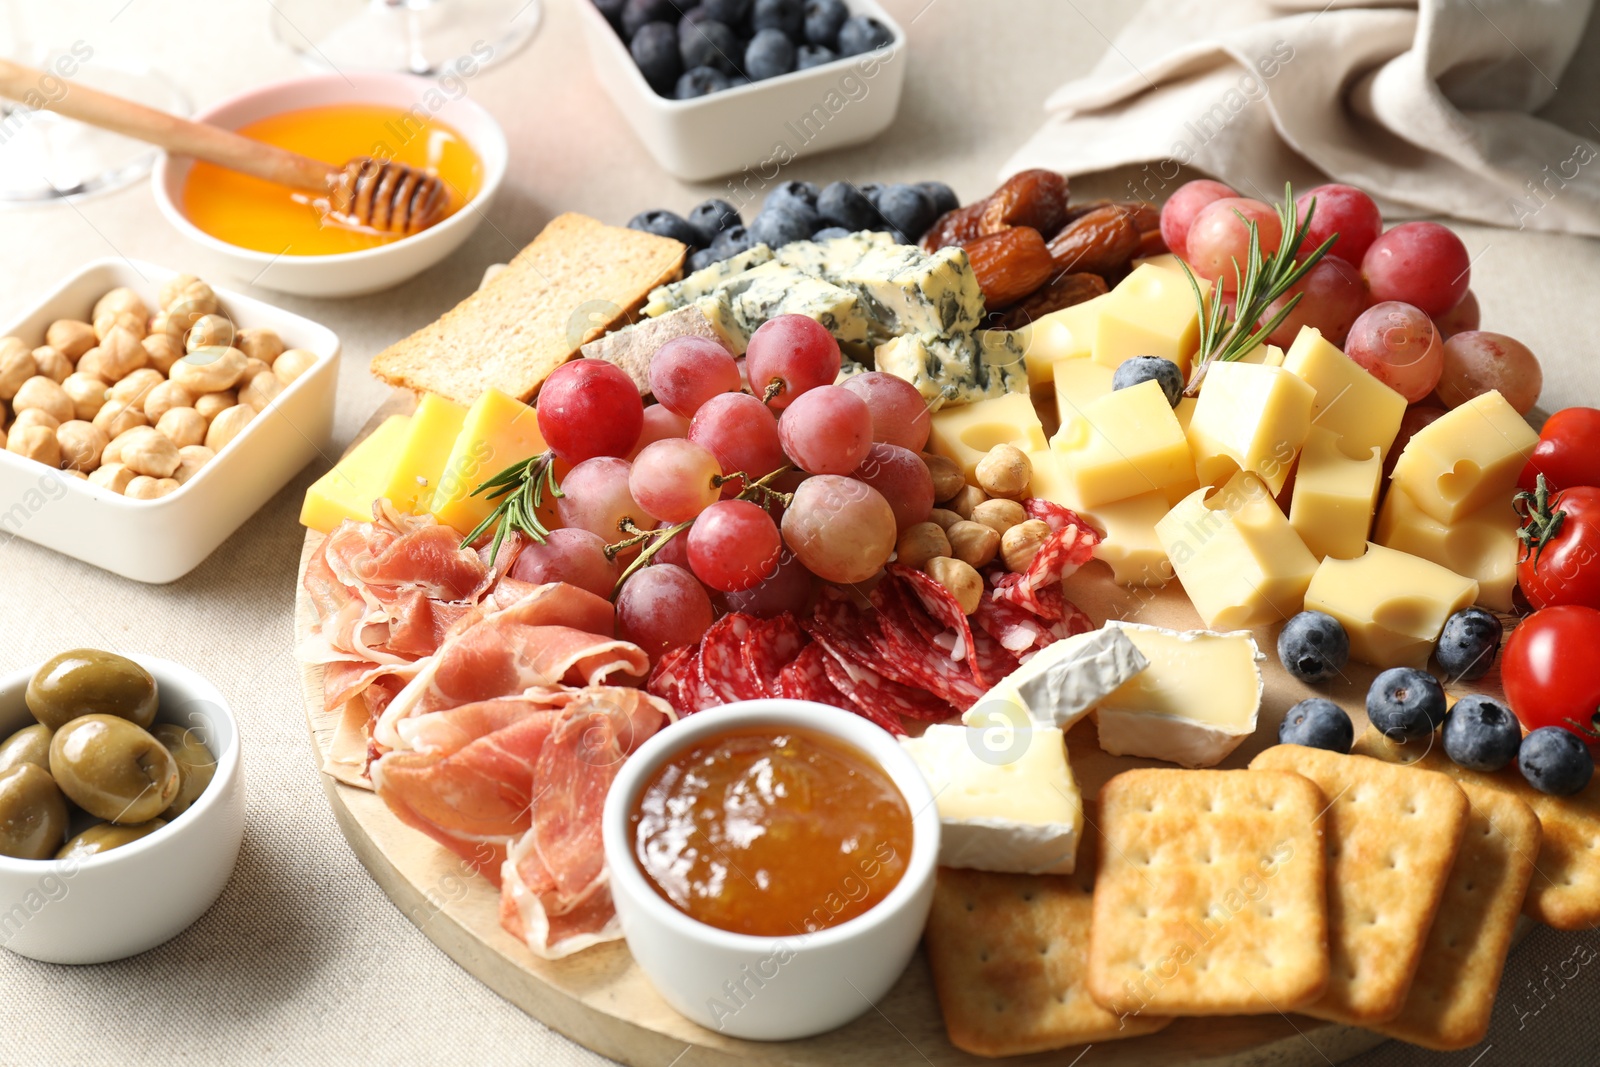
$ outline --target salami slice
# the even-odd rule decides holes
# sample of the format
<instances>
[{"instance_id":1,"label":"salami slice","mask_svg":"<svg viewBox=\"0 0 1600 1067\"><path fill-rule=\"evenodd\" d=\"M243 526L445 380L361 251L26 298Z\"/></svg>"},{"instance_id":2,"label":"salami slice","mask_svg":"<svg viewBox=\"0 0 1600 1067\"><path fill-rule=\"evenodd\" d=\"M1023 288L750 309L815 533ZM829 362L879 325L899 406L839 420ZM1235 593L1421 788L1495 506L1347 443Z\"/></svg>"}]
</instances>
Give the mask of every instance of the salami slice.
<instances>
[{"instance_id":1,"label":"salami slice","mask_svg":"<svg viewBox=\"0 0 1600 1067\"><path fill-rule=\"evenodd\" d=\"M1044 521L1050 526L1052 533L1059 533L1071 524L1089 530L1093 526L1077 513L1063 506L1043 498L1027 498L1021 502L1028 518ZM1100 539L1097 534L1096 543Z\"/></svg>"},{"instance_id":2,"label":"salami slice","mask_svg":"<svg viewBox=\"0 0 1600 1067\"><path fill-rule=\"evenodd\" d=\"M777 687L782 669L796 659L808 642L807 636L791 614L787 612L774 618L752 621L742 649L741 658L745 671L765 695L773 697L782 696Z\"/></svg>"},{"instance_id":3,"label":"salami slice","mask_svg":"<svg viewBox=\"0 0 1600 1067\"><path fill-rule=\"evenodd\" d=\"M1020 662L1024 662L1041 649L1069 634L1058 634L1052 626L1009 601L985 595L971 618L976 627L986 633Z\"/></svg>"},{"instance_id":4,"label":"salami slice","mask_svg":"<svg viewBox=\"0 0 1600 1067\"><path fill-rule=\"evenodd\" d=\"M667 701L680 716L690 713L690 708L683 692L684 683L691 675L694 665L691 661L696 652L696 646L690 645L672 649L660 656L650 674L645 687L647 691Z\"/></svg>"},{"instance_id":5,"label":"salami slice","mask_svg":"<svg viewBox=\"0 0 1600 1067\"><path fill-rule=\"evenodd\" d=\"M986 690L973 679L971 668L963 661L955 660L935 643L936 637L947 632L926 614L903 583L887 581L878 586L880 656L874 663L881 673L932 692L948 703L964 710ZM912 678L897 677L886 669L889 664L900 664Z\"/></svg>"},{"instance_id":6,"label":"salami slice","mask_svg":"<svg viewBox=\"0 0 1600 1067\"><path fill-rule=\"evenodd\" d=\"M1069 523L1046 540L1024 573L1006 573L997 580L992 594L995 598L1010 602L1038 617L1052 621L1064 619L1069 613L1062 582L1090 559L1101 537L1089 526ZM1066 512L1051 503L1052 508Z\"/></svg>"},{"instance_id":7,"label":"salami slice","mask_svg":"<svg viewBox=\"0 0 1600 1067\"><path fill-rule=\"evenodd\" d=\"M856 713L895 735L904 735L906 731L901 721L902 715L938 721L952 716L955 710L926 691L901 685L886 678L871 669L830 654L823 662L831 683L850 700Z\"/></svg>"},{"instance_id":8,"label":"salami slice","mask_svg":"<svg viewBox=\"0 0 1600 1067\"><path fill-rule=\"evenodd\" d=\"M795 659L780 670L777 686L779 696L788 699L804 700L826 704L846 710L855 710L853 704L833 686L827 675L825 664L829 657L819 644L808 644Z\"/></svg>"},{"instance_id":9,"label":"salami slice","mask_svg":"<svg viewBox=\"0 0 1600 1067\"><path fill-rule=\"evenodd\" d=\"M957 661L964 660L976 684L986 691L1018 667L1018 659L980 630L976 636L969 620L952 594L925 572L891 563L884 583L894 582L903 583L914 595L917 602L941 630L931 638L933 643Z\"/></svg>"},{"instance_id":10,"label":"salami slice","mask_svg":"<svg viewBox=\"0 0 1600 1067\"><path fill-rule=\"evenodd\" d=\"M704 679L704 675L700 665L701 653L697 647L691 657L683 664L684 680L679 689L685 704L684 714L694 714L725 703L723 699L709 688Z\"/></svg>"},{"instance_id":11,"label":"salami slice","mask_svg":"<svg viewBox=\"0 0 1600 1067\"><path fill-rule=\"evenodd\" d=\"M715 622L703 635L699 648L699 673L703 687L718 698L720 704L760 698L766 694L746 666L743 657L745 643L752 630L753 617L738 613L730 613Z\"/></svg>"}]
</instances>

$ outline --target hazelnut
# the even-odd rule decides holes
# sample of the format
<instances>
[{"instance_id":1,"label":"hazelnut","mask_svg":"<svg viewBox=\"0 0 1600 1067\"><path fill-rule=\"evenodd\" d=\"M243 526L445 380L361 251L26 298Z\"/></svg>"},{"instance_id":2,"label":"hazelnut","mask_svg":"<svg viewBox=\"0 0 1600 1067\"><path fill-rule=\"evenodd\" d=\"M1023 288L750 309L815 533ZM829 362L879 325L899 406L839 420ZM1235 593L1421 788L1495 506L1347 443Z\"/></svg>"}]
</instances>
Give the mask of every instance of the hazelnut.
<instances>
[{"instance_id":1,"label":"hazelnut","mask_svg":"<svg viewBox=\"0 0 1600 1067\"><path fill-rule=\"evenodd\" d=\"M177 382L163 381L152 388L144 397L143 406L144 413L152 420L159 420L166 412L175 408L192 408L196 397Z\"/></svg>"},{"instance_id":2,"label":"hazelnut","mask_svg":"<svg viewBox=\"0 0 1600 1067\"><path fill-rule=\"evenodd\" d=\"M73 371L73 364L69 359L53 347L46 345L34 349L32 353L39 374L50 378L58 383L63 382Z\"/></svg>"},{"instance_id":3,"label":"hazelnut","mask_svg":"<svg viewBox=\"0 0 1600 1067\"><path fill-rule=\"evenodd\" d=\"M93 330L103 344L105 337L114 330L122 330L138 341L147 334L147 315L141 311L120 311L98 315L93 322Z\"/></svg>"},{"instance_id":4,"label":"hazelnut","mask_svg":"<svg viewBox=\"0 0 1600 1067\"><path fill-rule=\"evenodd\" d=\"M900 536L895 548L896 562L920 569L931 559L937 556L950 556L951 546L944 530L934 522L922 522L908 527Z\"/></svg>"},{"instance_id":5,"label":"hazelnut","mask_svg":"<svg viewBox=\"0 0 1600 1067\"><path fill-rule=\"evenodd\" d=\"M239 403L236 393L232 389L220 392L203 394L196 397L193 406L209 422L224 410L233 407Z\"/></svg>"},{"instance_id":6,"label":"hazelnut","mask_svg":"<svg viewBox=\"0 0 1600 1067\"><path fill-rule=\"evenodd\" d=\"M79 358L76 365L76 372L108 382L112 380L110 368L102 356L101 349L97 346L90 349Z\"/></svg>"},{"instance_id":7,"label":"hazelnut","mask_svg":"<svg viewBox=\"0 0 1600 1067\"><path fill-rule=\"evenodd\" d=\"M286 387L309 369L317 360L317 356L309 351L297 348L284 351L272 364L272 371Z\"/></svg>"},{"instance_id":8,"label":"hazelnut","mask_svg":"<svg viewBox=\"0 0 1600 1067\"><path fill-rule=\"evenodd\" d=\"M110 490L116 493L122 493L128 484L135 476L133 472L118 462L99 465L89 476L90 483Z\"/></svg>"},{"instance_id":9,"label":"hazelnut","mask_svg":"<svg viewBox=\"0 0 1600 1067\"><path fill-rule=\"evenodd\" d=\"M1013 445L1000 444L993 447L976 465L975 474L978 484L991 496L1012 499L1021 499L1026 493L1032 474L1032 465L1027 455Z\"/></svg>"},{"instance_id":10,"label":"hazelnut","mask_svg":"<svg viewBox=\"0 0 1600 1067\"><path fill-rule=\"evenodd\" d=\"M46 344L60 352L70 360L76 361L86 352L97 344L98 340L93 328L89 323L66 319L53 322L48 328L45 336Z\"/></svg>"},{"instance_id":11,"label":"hazelnut","mask_svg":"<svg viewBox=\"0 0 1600 1067\"><path fill-rule=\"evenodd\" d=\"M134 427L111 439L101 457L102 465L121 464L121 451L126 444L142 435L157 433L153 427L147 425Z\"/></svg>"},{"instance_id":12,"label":"hazelnut","mask_svg":"<svg viewBox=\"0 0 1600 1067\"><path fill-rule=\"evenodd\" d=\"M93 424L102 429L114 440L122 434L131 429L148 427L149 421L142 410L137 406L121 401L108 399L92 420Z\"/></svg>"},{"instance_id":13,"label":"hazelnut","mask_svg":"<svg viewBox=\"0 0 1600 1067\"><path fill-rule=\"evenodd\" d=\"M176 407L168 410L161 416L155 427L159 433L168 437L176 447L199 445L205 440L208 428L207 420L191 407Z\"/></svg>"},{"instance_id":14,"label":"hazelnut","mask_svg":"<svg viewBox=\"0 0 1600 1067\"><path fill-rule=\"evenodd\" d=\"M984 501L973 508L972 521L981 522L1003 535L1006 530L1027 520L1027 513L1020 503L1014 500L997 498Z\"/></svg>"},{"instance_id":15,"label":"hazelnut","mask_svg":"<svg viewBox=\"0 0 1600 1067\"><path fill-rule=\"evenodd\" d=\"M75 418L75 403L58 382L42 375L36 375L23 383L13 398L13 408L18 412L34 408L40 409L55 417L58 423Z\"/></svg>"},{"instance_id":16,"label":"hazelnut","mask_svg":"<svg viewBox=\"0 0 1600 1067\"><path fill-rule=\"evenodd\" d=\"M219 311L219 305L214 292L208 284L192 274L180 274L163 284L158 291L158 301L162 312L170 312L176 307L187 313L193 313L194 318Z\"/></svg>"},{"instance_id":17,"label":"hazelnut","mask_svg":"<svg viewBox=\"0 0 1600 1067\"><path fill-rule=\"evenodd\" d=\"M108 399L123 401L142 410L151 391L167 381L158 370L147 366L133 372L111 386L108 391Z\"/></svg>"},{"instance_id":18,"label":"hazelnut","mask_svg":"<svg viewBox=\"0 0 1600 1067\"><path fill-rule=\"evenodd\" d=\"M149 310L138 293L129 287L117 287L104 294L95 304L90 315L91 322L107 315L128 314L136 314L143 321L147 319Z\"/></svg>"},{"instance_id":19,"label":"hazelnut","mask_svg":"<svg viewBox=\"0 0 1600 1067\"><path fill-rule=\"evenodd\" d=\"M243 431L256 414L255 410L247 405L238 405L220 412L211 422L204 441L205 446L216 452L220 452Z\"/></svg>"},{"instance_id":20,"label":"hazelnut","mask_svg":"<svg viewBox=\"0 0 1600 1067\"><path fill-rule=\"evenodd\" d=\"M172 366L169 372L171 380L179 383L196 395L232 390L238 382L248 360L238 349L230 348L206 348L191 352Z\"/></svg>"},{"instance_id":21,"label":"hazelnut","mask_svg":"<svg viewBox=\"0 0 1600 1067\"><path fill-rule=\"evenodd\" d=\"M237 392L240 403L248 405L258 412L264 410L285 388L270 370L258 374L247 380L247 384Z\"/></svg>"},{"instance_id":22,"label":"hazelnut","mask_svg":"<svg viewBox=\"0 0 1600 1067\"><path fill-rule=\"evenodd\" d=\"M1051 535L1050 527L1044 520L1031 519L1009 528L1000 538L1001 556L1008 570L1019 573L1026 571L1041 548Z\"/></svg>"},{"instance_id":23,"label":"hazelnut","mask_svg":"<svg viewBox=\"0 0 1600 1067\"><path fill-rule=\"evenodd\" d=\"M104 431L83 420L72 420L61 425L55 432L63 463L67 468L84 472L92 472L100 466L101 456L109 441Z\"/></svg>"},{"instance_id":24,"label":"hazelnut","mask_svg":"<svg viewBox=\"0 0 1600 1067\"><path fill-rule=\"evenodd\" d=\"M39 374L38 367L28 346L17 337L0 337L0 400L11 400L24 383Z\"/></svg>"},{"instance_id":25,"label":"hazelnut","mask_svg":"<svg viewBox=\"0 0 1600 1067\"><path fill-rule=\"evenodd\" d=\"M939 526L943 530L947 532L950 527L957 522L963 521L963 517L952 510L937 507L931 510L929 520Z\"/></svg>"},{"instance_id":26,"label":"hazelnut","mask_svg":"<svg viewBox=\"0 0 1600 1067\"><path fill-rule=\"evenodd\" d=\"M61 383L63 389L74 402L76 420L92 420L106 401L109 393L109 387L105 381L80 371L75 371Z\"/></svg>"},{"instance_id":27,"label":"hazelnut","mask_svg":"<svg viewBox=\"0 0 1600 1067\"><path fill-rule=\"evenodd\" d=\"M190 445L179 448L180 464L172 477L181 484L186 484L206 464L214 457L215 453L203 445Z\"/></svg>"},{"instance_id":28,"label":"hazelnut","mask_svg":"<svg viewBox=\"0 0 1600 1067\"><path fill-rule=\"evenodd\" d=\"M190 354L202 349L223 349L233 347L235 332L233 324L227 317L217 314L206 314L196 321L184 337L185 351Z\"/></svg>"},{"instance_id":29,"label":"hazelnut","mask_svg":"<svg viewBox=\"0 0 1600 1067\"><path fill-rule=\"evenodd\" d=\"M60 468L62 457L55 430L44 426L33 425L18 429L14 428L8 435L6 446L8 451L54 468Z\"/></svg>"},{"instance_id":30,"label":"hazelnut","mask_svg":"<svg viewBox=\"0 0 1600 1067\"><path fill-rule=\"evenodd\" d=\"M123 491L125 496L135 499L157 499L176 490L180 484L175 479L168 477L159 479L139 474L130 480Z\"/></svg>"},{"instance_id":31,"label":"hazelnut","mask_svg":"<svg viewBox=\"0 0 1600 1067\"><path fill-rule=\"evenodd\" d=\"M924 452L921 456L928 468L934 484L934 498L936 502L943 502L956 495L967 484L960 465L947 457Z\"/></svg>"},{"instance_id":32,"label":"hazelnut","mask_svg":"<svg viewBox=\"0 0 1600 1067\"><path fill-rule=\"evenodd\" d=\"M259 360L270 366L285 350L284 343L276 332L270 328L258 327L239 330L234 344L250 358Z\"/></svg>"},{"instance_id":33,"label":"hazelnut","mask_svg":"<svg viewBox=\"0 0 1600 1067\"><path fill-rule=\"evenodd\" d=\"M24 428L39 426L45 427L53 432L61 425L61 421L47 411L40 409L27 409L18 413L10 428L13 433Z\"/></svg>"},{"instance_id":34,"label":"hazelnut","mask_svg":"<svg viewBox=\"0 0 1600 1067\"><path fill-rule=\"evenodd\" d=\"M269 365L258 359L247 356L244 369L239 380L243 383L248 383L258 374L271 371Z\"/></svg>"},{"instance_id":35,"label":"hazelnut","mask_svg":"<svg viewBox=\"0 0 1600 1067\"><path fill-rule=\"evenodd\" d=\"M970 519L974 508L988 498L982 489L971 485L966 485L956 495L946 502L948 509L955 512L964 519Z\"/></svg>"},{"instance_id":36,"label":"hazelnut","mask_svg":"<svg viewBox=\"0 0 1600 1067\"><path fill-rule=\"evenodd\" d=\"M126 329L114 328L103 337L98 347L99 355L96 367L96 375L110 382L116 382L149 363L149 357L139 338ZM90 359L93 353L86 353L83 359Z\"/></svg>"},{"instance_id":37,"label":"hazelnut","mask_svg":"<svg viewBox=\"0 0 1600 1067\"><path fill-rule=\"evenodd\" d=\"M976 611L981 602L983 593L983 580L974 568L961 560L948 557L933 557L926 565L926 572L952 595L960 606L963 613L969 615Z\"/></svg>"},{"instance_id":38,"label":"hazelnut","mask_svg":"<svg viewBox=\"0 0 1600 1067\"><path fill-rule=\"evenodd\" d=\"M178 446L168 437L160 432L139 436L125 443L121 449L119 461L137 474L160 478L170 477L180 464Z\"/></svg>"},{"instance_id":39,"label":"hazelnut","mask_svg":"<svg viewBox=\"0 0 1600 1067\"><path fill-rule=\"evenodd\" d=\"M181 338L165 333L153 333L145 338L141 343L146 352L150 365L164 374L169 374L172 367L185 355Z\"/></svg>"},{"instance_id":40,"label":"hazelnut","mask_svg":"<svg viewBox=\"0 0 1600 1067\"><path fill-rule=\"evenodd\" d=\"M975 568L983 567L994 559L999 549L1000 535L990 527L979 522L965 521L954 523L946 533L951 549L950 555Z\"/></svg>"}]
</instances>

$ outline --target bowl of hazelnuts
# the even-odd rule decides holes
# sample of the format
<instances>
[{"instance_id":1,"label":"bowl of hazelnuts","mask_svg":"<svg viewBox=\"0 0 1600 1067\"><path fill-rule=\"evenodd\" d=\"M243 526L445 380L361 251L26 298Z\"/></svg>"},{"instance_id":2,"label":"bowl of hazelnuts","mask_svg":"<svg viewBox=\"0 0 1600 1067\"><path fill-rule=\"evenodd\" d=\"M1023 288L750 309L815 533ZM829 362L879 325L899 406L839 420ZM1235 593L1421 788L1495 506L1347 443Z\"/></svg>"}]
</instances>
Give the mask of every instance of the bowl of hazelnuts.
<instances>
[{"instance_id":1,"label":"bowl of hazelnuts","mask_svg":"<svg viewBox=\"0 0 1600 1067\"><path fill-rule=\"evenodd\" d=\"M315 322L172 270L141 262L106 258L89 264L22 316L0 329L0 530L141 582L170 583L194 568L331 442L339 346L337 335Z\"/></svg>"}]
</instances>

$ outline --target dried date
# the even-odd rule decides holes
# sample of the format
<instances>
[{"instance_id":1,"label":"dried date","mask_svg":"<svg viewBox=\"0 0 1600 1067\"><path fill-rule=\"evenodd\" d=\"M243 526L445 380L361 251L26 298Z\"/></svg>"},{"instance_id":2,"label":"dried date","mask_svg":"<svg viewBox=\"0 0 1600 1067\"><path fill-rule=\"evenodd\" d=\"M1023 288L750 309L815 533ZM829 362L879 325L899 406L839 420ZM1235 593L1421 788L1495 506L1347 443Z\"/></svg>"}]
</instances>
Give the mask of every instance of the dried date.
<instances>
[{"instance_id":1,"label":"dried date","mask_svg":"<svg viewBox=\"0 0 1600 1067\"><path fill-rule=\"evenodd\" d=\"M946 213L938 218L922 239L921 248L930 253L940 248L955 245L961 245L980 236L985 232L982 228L989 201L984 199Z\"/></svg>"},{"instance_id":2,"label":"dried date","mask_svg":"<svg viewBox=\"0 0 1600 1067\"><path fill-rule=\"evenodd\" d=\"M1040 233L1031 227L1014 227L997 233L981 236L962 243L990 310L1006 307L1030 295L1053 277L1057 271L1050 251Z\"/></svg>"},{"instance_id":3,"label":"dried date","mask_svg":"<svg viewBox=\"0 0 1600 1067\"><path fill-rule=\"evenodd\" d=\"M1047 246L1058 272L1082 272L1111 276L1122 272L1139 247L1140 235L1133 222L1132 214L1116 204L1109 204L1084 214L1068 225Z\"/></svg>"},{"instance_id":4,"label":"dried date","mask_svg":"<svg viewBox=\"0 0 1600 1067\"><path fill-rule=\"evenodd\" d=\"M1045 315L1092 299L1108 292L1108 285L1099 275L1088 273L1073 273L1060 276L1049 282L993 320L993 324L1005 329L1019 329Z\"/></svg>"},{"instance_id":5,"label":"dried date","mask_svg":"<svg viewBox=\"0 0 1600 1067\"><path fill-rule=\"evenodd\" d=\"M1069 189L1067 179L1059 173L1042 169L1032 169L1019 172L1006 180L988 199L981 233L995 233L1014 226L1029 226L1044 235L1054 234L1066 224Z\"/></svg>"}]
</instances>

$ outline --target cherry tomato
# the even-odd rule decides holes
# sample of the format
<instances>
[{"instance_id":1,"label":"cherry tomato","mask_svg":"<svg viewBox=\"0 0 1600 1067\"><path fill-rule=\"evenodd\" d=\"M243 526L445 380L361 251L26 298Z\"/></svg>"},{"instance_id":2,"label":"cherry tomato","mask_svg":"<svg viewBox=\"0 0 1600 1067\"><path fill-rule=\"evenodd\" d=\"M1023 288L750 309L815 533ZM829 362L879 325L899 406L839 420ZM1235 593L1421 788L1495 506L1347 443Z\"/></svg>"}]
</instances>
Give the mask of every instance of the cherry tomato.
<instances>
[{"instance_id":1,"label":"cherry tomato","mask_svg":"<svg viewBox=\"0 0 1600 1067\"><path fill-rule=\"evenodd\" d=\"M1520 535L1523 541L1523 556L1518 567L1518 582L1529 603L1536 609L1571 604L1600 608L1600 488L1584 486L1541 497L1539 492L1519 494L1516 505L1526 518Z\"/></svg>"},{"instance_id":2,"label":"cherry tomato","mask_svg":"<svg viewBox=\"0 0 1600 1067\"><path fill-rule=\"evenodd\" d=\"M1571 407L1555 412L1546 422L1537 444L1519 479L1519 489L1533 491L1538 473L1543 473L1551 489L1556 490L1584 486L1600 486L1600 408Z\"/></svg>"},{"instance_id":3,"label":"cherry tomato","mask_svg":"<svg viewBox=\"0 0 1600 1067\"><path fill-rule=\"evenodd\" d=\"M1600 672L1594 664L1595 649L1600 646L1600 609L1575 605L1563 605L1534 612L1512 630L1502 653L1502 680L1510 706L1528 731L1545 726L1561 726L1592 744L1600 743Z\"/></svg>"}]
</instances>

